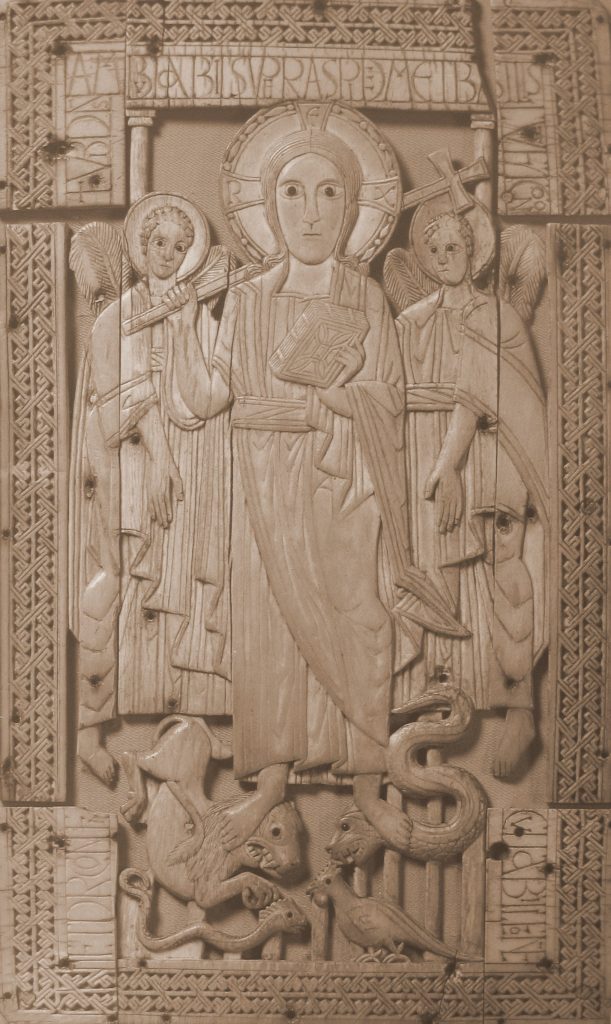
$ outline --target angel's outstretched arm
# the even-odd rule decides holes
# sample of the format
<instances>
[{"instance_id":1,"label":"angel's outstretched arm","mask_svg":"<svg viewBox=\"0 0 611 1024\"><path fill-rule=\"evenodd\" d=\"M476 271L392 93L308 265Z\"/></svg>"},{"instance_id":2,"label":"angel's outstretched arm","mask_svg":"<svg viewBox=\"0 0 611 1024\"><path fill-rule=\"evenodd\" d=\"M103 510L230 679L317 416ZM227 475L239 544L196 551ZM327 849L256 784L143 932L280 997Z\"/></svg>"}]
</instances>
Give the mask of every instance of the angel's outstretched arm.
<instances>
[{"instance_id":1,"label":"angel's outstretched arm","mask_svg":"<svg viewBox=\"0 0 611 1024\"><path fill-rule=\"evenodd\" d=\"M426 483L424 497L428 499L435 498L437 524L441 533L452 532L461 520L464 509L464 496L462 476L462 468L477 428L477 418L471 410L462 404L457 404L452 412L447 432L436 464Z\"/></svg>"},{"instance_id":2,"label":"angel's outstretched arm","mask_svg":"<svg viewBox=\"0 0 611 1024\"><path fill-rule=\"evenodd\" d=\"M175 310L168 317L168 325L171 330L175 380L183 402L193 415L202 420L209 419L229 406L230 396L229 385L231 346L237 318L237 298L229 292L215 347L215 354L209 366L198 338L195 324L197 317L197 300L194 288L189 284L179 284L169 291L163 301ZM220 354L226 349L225 359Z\"/></svg>"}]
</instances>

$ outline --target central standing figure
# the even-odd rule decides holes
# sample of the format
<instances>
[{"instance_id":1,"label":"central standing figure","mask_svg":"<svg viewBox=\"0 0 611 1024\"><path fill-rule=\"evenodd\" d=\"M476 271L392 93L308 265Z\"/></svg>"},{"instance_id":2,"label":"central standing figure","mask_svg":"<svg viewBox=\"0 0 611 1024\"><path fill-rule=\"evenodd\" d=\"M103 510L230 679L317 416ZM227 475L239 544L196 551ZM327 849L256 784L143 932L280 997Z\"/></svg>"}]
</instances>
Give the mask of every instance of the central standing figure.
<instances>
[{"instance_id":1,"label":"central standing figure","mask_svg":"<svg viewBox=\"0 0 611 1024\"><path fill-rule=\"evenodd\" d=\"M234 771L238 778L258 773L258 788L227 814L224 840L230 847L246 839L271 807L283 800L291 766L297 772L323 765L354 776L354 801L386 840L399 848L409 840L409 820L380 797L388 741L393 661L413 657L428 596L432 619L446 606L421 576L418 601L407 595L413 629L394 644L392 609L409 588L400 584L410 573L403 440L403 373L393 319L380 287L345 253L359 217L364 175L359 160L335 132L306 127L285 137L265 158L261 176L261 208L276 245L263 274L229 291L211 366L205 364L200 347L189 343L189 332L178 332L175 369L183 398L197 416L212 417L232 403L233 455L231 569L233 656ZM277 376L278 351L290 334L305 357L314 337L322 346L331 340L340 320L345 343L335 349L336 374L330 387L310 386ZM175 291L176 316L194 317L196 299L185 285Z\"/></svg>"}]
</instances>

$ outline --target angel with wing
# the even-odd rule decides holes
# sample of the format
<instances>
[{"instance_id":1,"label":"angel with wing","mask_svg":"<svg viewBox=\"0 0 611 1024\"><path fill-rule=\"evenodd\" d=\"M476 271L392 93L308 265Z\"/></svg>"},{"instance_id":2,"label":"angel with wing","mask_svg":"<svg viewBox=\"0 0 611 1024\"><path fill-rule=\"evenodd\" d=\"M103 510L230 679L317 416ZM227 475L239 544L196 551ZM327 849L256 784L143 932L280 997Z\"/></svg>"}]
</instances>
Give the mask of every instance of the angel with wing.
<instances>
[{"instance_id":1,"label":"angel with wing","mask_svg":"<svg viewBox=\"0 0 611 1024\"><path fill-rule=\"evenodd\" d=\"M74 236L70 261L80 288L97 315L82 358L75 408L71 460L71 628L79 644L80 715L78 748L81 759L105 784L112 784L117 766L103 744L102 726L117 714L178 712L224 714L228 699L229 600L225 580L228 552L227 517L213 520L209 495L226 493L228 427L222 415L207 423L191 413L175 380L173 350L183 334L209 359L218 326L207 305L198 301L193 276L224 256L217 250L209 254L208 224L196 206L179 196L151 194L134 203L126 216L123 237L106 224L90 224ZM125 326L141 317L145 325L128 331ZM124 278L137 276L129 288Z\"/></svg>"},{"instance_id":2,"label":"angel with wing","mask_svg":"<svg viewBox=\"0 0 611 1024\"><path fill-rule=\"evenodd\" d=\"M411 251L393 250L385 260L385 286L399 313L397 323L406 376L406 455L411 488L410 516L416 563L427 570L471 635L460 640L424 632L421 653L402 675L403 700L419 695L433 679L450 677L467 690L479 709L506 708L505 724L491 770L500 778L512 776L535 737L532 678L534 666L546 646L545 554L548 522L546 406L533 346L522 317L530 315L541 291L545 270L537 237L506 237L501 267L502 287L515 304L479 289L474 282L489 268L495 255L496 236L489 212L463 189L455 173L443 189L438 181L415 212L410 230Z\"/></svg>"}]
</instances>

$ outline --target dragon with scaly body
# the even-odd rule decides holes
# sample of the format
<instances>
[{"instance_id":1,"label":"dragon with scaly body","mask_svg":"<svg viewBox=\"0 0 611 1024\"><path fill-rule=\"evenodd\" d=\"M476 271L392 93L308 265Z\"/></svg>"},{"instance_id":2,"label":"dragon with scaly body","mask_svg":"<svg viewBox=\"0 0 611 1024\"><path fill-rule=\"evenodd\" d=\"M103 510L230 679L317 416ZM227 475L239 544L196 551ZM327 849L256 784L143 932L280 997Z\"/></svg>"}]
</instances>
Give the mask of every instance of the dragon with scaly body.
<instances>
[{"instance_id":1,"label":"dragon with scaly body","mask_svg":"<svg viewBox=\"0 0 611 1024\"><path fill-rule=\"evenodd\" d=\"M435 824L413 817L409 843L399 851L408 857L421 861L444 861L463 852L482 831L486 820L487 800L484 790L471 773L455 765L422 766L417 756L421 749L444 746L461 738L468 729L474 709L471 699L462 691L452 686L442 686L430 690L394 712L415 714L450 708L449 716L435 720L420 720L403 725L391 735L387 756L387 769L390 782L406 796L417 798L445 797L456 801L456 813L447 821ZM352 807L340 819L337 830L327 849L334 861L362 866L385 843L376 830L358 809Z\"/></svg>"},{"instance_id":2,"label":"dragon with scaly body","mask_svg":"<svg viewBox=\"0 0 611 1024\"><path fill-rule=\"evenodd\" d=\"M222 951L237 953L257 948L270 938L280 932L299 933L307 927L309 921L294 900L288 896L279 897L267 907L260 910L258 925L244 936L232 935L203 920L167 936L154 936L149 929L153 887L151 878L142 872L130 868L121 873L119 881L121 889L138 902L137 939L149 951L160 952L172 949L190 941L201 940Z\"/></svg>"}]
</instances>

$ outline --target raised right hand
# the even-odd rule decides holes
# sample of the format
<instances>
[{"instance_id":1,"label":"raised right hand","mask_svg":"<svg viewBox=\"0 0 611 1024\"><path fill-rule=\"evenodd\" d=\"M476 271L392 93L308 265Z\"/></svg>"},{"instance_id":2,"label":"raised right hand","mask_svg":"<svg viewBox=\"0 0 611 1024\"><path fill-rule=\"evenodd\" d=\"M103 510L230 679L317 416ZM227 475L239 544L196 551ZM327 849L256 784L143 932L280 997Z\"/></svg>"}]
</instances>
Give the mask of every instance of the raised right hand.
<instances>
[{"instance_id":1,"label":"raised right hand","mask_svg":"<svg viewBox=\"0 0 611 1024\"><path fill-rule=\"evenodd\" d=\"M195 324L198 313L198 304L197 297L194 286L189 282L180 282L168 289L162 297L163 302L171 312L170 317L176 316L180 319L184 319L185 323Z\"/></svg>"}]
</instances>

